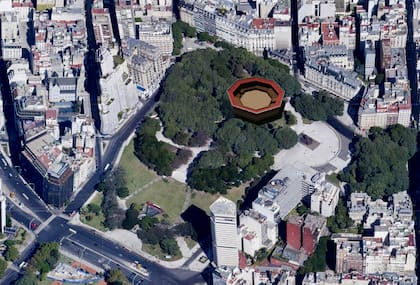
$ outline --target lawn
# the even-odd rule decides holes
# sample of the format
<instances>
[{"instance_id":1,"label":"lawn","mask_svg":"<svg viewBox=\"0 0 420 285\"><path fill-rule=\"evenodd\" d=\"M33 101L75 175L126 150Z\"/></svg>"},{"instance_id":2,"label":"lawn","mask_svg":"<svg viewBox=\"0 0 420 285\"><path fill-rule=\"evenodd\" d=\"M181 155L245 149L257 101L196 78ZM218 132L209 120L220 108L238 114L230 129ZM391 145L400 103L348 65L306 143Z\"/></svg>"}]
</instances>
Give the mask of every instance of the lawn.
<instances>
[{"instance_id":1,"label":"lawn","mask_svg":"<svg viewBox=\"0 0 420 285\"><path fill-rule=\"evenodd\" d=\"M125 172L125 177L126 185L128 188L130 193L132 193L139 188L156 178L158 175L144 165L139 160L134 154L134 144L132 140L129 145L125 148L119 165Z\"/></svg>"},{"instance_id":2,"label":"lawn","mask_svg":"<svg viewBox=\"0 0 420 285\"><path fill-rule=\"evenodd\" d=\"M178 219L181 213L183 205L186 195L186 185L171 179L167 179L167 182L162 180L155 183L143 190L139 192L134 196L129 199L126 203L128 206L134 203L141 205L148 201L152 202L156 204L161 207L168 216L167 220L171 223L175 223Z\"/></svg>"},{"instance_id":3,"label":"lawn","mask_svg":"<svg viewBox=\"0 0 420 285\"><path fill-rule=\"evenodd\" d=\"M104 222L105 219L103 214L101 210L98 216L92 213L88 213L86 207L81 212L80 217L80 221L101 231L105 231ZM90 203L99 205L100 206L102 202L103 196L102 192L98 192L95 196ZM87 220L85 216L91 216L91 220Z\"/></svg>"},{"instance_id":4,"label":"lawn","mask_svg":"<svg viewBox=\"0 0 420 285\"><path fill-rule=\"evenodd\" d=\"M339 186L340 181L339 180L336 173L334 173L330 175L326 175L326 180L333 184L337 186Z\"/></svg>"},{"instance_id":5,"label":"lawn","mask_svg":"<svg viewBox=\"0 0 420 285\"><path fill-rule=\"evenodd\" d=\"M200 191L194 191L192 196L191 203L204 211L208 214L210 214L209 206L220 196L216 195L213 195L206 192ZM238 186L240 187L235 187L229 190L227 194L222 196L236 203L241 198L244 193L245 189L248 185L247 183L245 184Z\"/></svg>"},{"instance_id":6,"label":"lawn","mask_svg":"<svg viewBox=\"0 0 420 285\"><path fill-rule=\"evenodd\" d=\"M191 249L198 243L192 239L190 238L192 237L184 237L184 239L189 249Z\"/></svg>"},{"instance_id":7,"label":"lawn","mask_svg":"<svg viewBox=\"0 0 420 285\"><path fill-rule=\"evenodd\" d=\"M17 232L16 238L13 240L17 243L15 244L21 244L25 241L26 237L26 230L22 229L24 228L19 228Z\"/></svg>"},{"instance_id":8,"label":"lawn","mask_svg":"<svg viewBox=\"0 0 420 285\"><path fill-rule=\"evenodd\" d=\"M142 250L152 255L157 257L161 260L166 261L172 261L180 259L182 257L181 252L179 255L173 256L170 258L169 259L165 258L166 254L162 252L160 247L159 244L155 245L152 245L144 243L142 245Z\"/></svg>"}]
</instances>

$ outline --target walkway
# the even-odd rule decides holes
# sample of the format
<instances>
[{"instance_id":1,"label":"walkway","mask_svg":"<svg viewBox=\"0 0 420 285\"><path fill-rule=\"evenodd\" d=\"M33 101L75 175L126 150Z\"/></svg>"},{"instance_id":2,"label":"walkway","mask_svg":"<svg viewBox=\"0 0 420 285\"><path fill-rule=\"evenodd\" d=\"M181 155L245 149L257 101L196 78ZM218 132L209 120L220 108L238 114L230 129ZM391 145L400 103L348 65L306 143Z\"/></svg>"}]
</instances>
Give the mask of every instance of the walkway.
<instances>
[{"instance_id":1,"label":"walkway","mask_svg":"<svg viewBox=\"0 0 420 285\"><path fill-rule=\"evenodd\" d=\"M156 133L156 137L158 141L161 141L169 144L178 148L191 150L192 154L192 155L185 164L182 165L178 168L173 171L171 177L178 181L182 183L186 183L188 171L188 169L190 165L200 152L207 151L210 149L210 145L212 141L210 140L207 141L206 145L199 147L191 147L179 145L167 138L163 135L163 128L161 123L161 129Z\"/></svg>"},{"instance_id":2,"label":"walkway","mask_svg":"<svg viewBox=\"0 0 420 285\"><path fill-rule=\"evenodd\" d=\"M121 200L128 200L139 193L140 192L147 188L148 188L155 183L163 179L160 176L155 178L151 181L139 188L129 195L123 199Z\"/></svg>"}]
</instances>

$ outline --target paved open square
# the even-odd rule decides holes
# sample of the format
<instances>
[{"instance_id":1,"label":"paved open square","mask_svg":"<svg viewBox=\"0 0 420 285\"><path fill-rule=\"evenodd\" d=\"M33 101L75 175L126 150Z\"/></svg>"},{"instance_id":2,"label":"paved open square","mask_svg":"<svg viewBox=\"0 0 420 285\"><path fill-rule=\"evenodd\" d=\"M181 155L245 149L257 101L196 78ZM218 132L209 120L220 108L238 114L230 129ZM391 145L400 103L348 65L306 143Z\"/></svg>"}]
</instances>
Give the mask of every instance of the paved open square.
<instances>
[{"instance_id":1,"label":"paved open square","mask_svg":"<svg viewBox=\"0 0 420 285\"><path fill-rule=\"evenodd\" d=\"M315 147L311 148L299 142L291 149L281 151L275 155L275 161L272 168L276 170L281 169L283 165L297 163L302 164L321 170L328 172L335 172L345 167L348 163L348 159L344 159L338 156L343 148L347 149L349 145L342 145L339 135L333 128L326 123L319 121L308 124L303 123L301 115L294 110L290 103L286 103L285 110L291 111L297 118L297 124L291 127L301 137L305 135L320 144Z\"/></svg>"}]
</instances>

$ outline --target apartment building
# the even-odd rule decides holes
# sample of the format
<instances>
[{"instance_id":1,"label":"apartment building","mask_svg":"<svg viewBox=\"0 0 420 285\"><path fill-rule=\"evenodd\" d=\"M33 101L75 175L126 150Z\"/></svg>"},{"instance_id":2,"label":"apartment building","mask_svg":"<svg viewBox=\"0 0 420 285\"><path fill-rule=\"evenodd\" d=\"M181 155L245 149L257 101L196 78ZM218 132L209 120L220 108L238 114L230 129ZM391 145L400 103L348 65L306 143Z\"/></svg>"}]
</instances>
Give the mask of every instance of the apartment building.
<instances>
[{"instance_id":1,"label":"apartment building","mask_svg":"<svg viewBox=\"0 0 420 285\"><path fill-rule=\"evenodd\" d=\"M91 12L92 12L92 21L95 38L96 43L99 45L112 48L114 45L115 40L114 38L111 20L109 12L107 8L93 8Z\"/></svg>"},{"instance_id":2,"label":"apartment building","mask_svg":"<svg viewBox=\"0 0 420 285\"><path fill-rule=\"evenodd\" d=\"M60 143L56 140L48 133L44 133L33 139L26 142L22 155L22 161L23 176L29 181L33 183L35 190L46 203L51 204L57 207L62 207L70 197L73 191L73 172L66 157L62 152Z\"/></svg>"},{"instance_id":3,"label":"apartment building","mask_svg":"<svg viewBox=\"0 0 420 285\"><path fill-rule=\"evenodd\" d=\"M241 244L240 249L251 256L254 256L255 252L263 248L270 248L277 242L278 232L278 228L277 224L267 220L268 218L255 210L251 209L243 212L239 217L239 236Z\"/></svg>"},{"instance_id":4,"label":"apartment building","mask_svg":"<svg viewBox=\"0 0 420 285\"><path fill-rule=\"evenodd\" d=\"M162 21L158 19L151 18L150 21L145 21L136 23L136 27L138 30L138 39L151 45L159 48L163 55L171 56L173 48L173 40L171 24L170 22Z\"/></svg>"},{"instance_id":5,"label":"apartment building","mask_svg":"<svg viewBox=\"0 0 420 285\"><path fill-rule=\"evenodd\" d=\"M127 65L130 77L132 78L138 89L147 92L155 89L164 75L167 67L170 65L169 60L163 57L162 51L157 47L142 41L131 38L127 39L124 39L123 48L124 57L127 61Z\"/></svg>"},{"instance_id":6,"label":"apartment building","mask_svg":"<svg viewBox=\"0 0 420 285\"><path fill-rule=\"evenodd\" d=\"M358 120L357 124L362 131L366 131L375 126L385 128L390 125L397 123L407 127L410 125L411 119L411 98L409 90L406 88L397 86L393 86L388 82L385 83L385 93L380 99L379 94L379 90L378 86L369 86L366 90L361 101L358 113Z\"/></svg>"}]
</instances>

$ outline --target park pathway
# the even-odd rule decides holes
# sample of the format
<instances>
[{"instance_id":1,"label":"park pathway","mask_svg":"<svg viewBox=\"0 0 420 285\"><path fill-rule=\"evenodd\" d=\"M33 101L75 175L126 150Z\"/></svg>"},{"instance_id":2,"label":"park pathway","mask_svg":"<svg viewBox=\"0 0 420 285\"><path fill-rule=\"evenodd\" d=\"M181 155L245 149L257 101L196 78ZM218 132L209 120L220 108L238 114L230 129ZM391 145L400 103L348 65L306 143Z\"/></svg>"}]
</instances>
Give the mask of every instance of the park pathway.
<instances>
[{"instance_id":1,"label":"park pathway","mask_svg":"<svg viewBox=\"0 0 420 285\"><path fill-rule=\"evenodd\" d=\"M176 180L182 183L186 183L187 177L188 169L193 160L195 159L198 154L204 151L208 151L213 140L209 139L204 146L198 147L193 147L185 146L177 144L170 139L164 136L163 133L163 127L161 121L160 123L160 130L156 132L156 139L163 142L167 143L175 147L182 149L186 149L191 151L192 155L185 164L183 164L173 171L171 177Z\"/></svg>"},{"instance_id":2,"label":"park pathway","mask_svg":"<svg viewBox=\"0 0 420 285\"><path fill-rule=\"evenodd\" d=\"M159 176L154 179L136 190L132 193L123 199L120 199L121 203L120 202L120 206L125 206L124 209L127 209L126 201L127 201L132 197L136 195L140 192L154 184L159 181L162 180L162 177Z\"/></svg>"}]
</instances>

